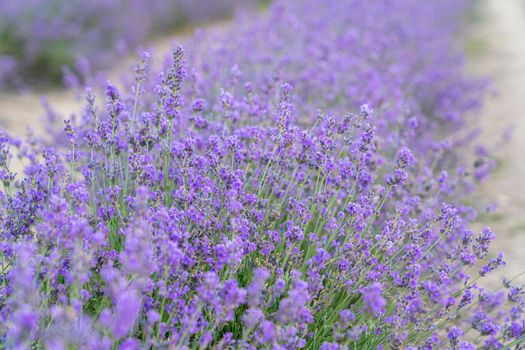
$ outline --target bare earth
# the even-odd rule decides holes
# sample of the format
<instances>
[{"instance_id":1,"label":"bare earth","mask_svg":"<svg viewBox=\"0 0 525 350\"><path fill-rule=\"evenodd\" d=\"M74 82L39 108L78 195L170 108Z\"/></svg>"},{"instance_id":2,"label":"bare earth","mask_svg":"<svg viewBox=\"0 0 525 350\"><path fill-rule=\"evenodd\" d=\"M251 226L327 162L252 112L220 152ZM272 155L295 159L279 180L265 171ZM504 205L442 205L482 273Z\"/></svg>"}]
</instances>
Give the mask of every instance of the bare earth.
<instances>
[{"instance_id":1,"label":"bare earth","mask_svg":"<svg viewBox=\"0 0 525 350\"><path fill-rule=\"evenodd\" d=\"M498 166L492 178L482 185L480 196L498 203L497 213L480 218L479 226L489 226L496 232L497 238L495 249L505 253L507 266L500 270L499 276L512 277L525 271L525 0L480 0L478 17L471 29L471 34L469 66L473 74L490 76L494 94L488 98L476 124L483 128L482 143L490 147L497 159ZM502 145L502 134L510 131L512 136L509 142ZM519 280L525 281L523 274Z\"/></svg>"}]
</instances>

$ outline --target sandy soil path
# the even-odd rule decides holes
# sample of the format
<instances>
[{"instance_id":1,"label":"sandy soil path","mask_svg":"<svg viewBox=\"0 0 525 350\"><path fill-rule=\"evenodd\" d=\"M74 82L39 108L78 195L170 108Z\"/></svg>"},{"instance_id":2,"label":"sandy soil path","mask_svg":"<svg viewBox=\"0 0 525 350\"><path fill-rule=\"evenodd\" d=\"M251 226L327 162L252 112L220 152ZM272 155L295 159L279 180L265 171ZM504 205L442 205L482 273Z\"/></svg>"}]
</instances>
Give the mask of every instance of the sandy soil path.
<instances>
[{"instance_id":1,"label":"sandy soil path","mask_svg":"<svg viewBox=\"0 0 525 350\"><path fill-rule=\"evenodd\" d=\"M491 146L499 165L494 174L480 189L480 196L495 201L498 205L497 213L480 218L479 226L488 225L497 233L496 249L505 253L507 266L501 270L499 275L510 277L525 271L525 0L480 0L478 17L471 29L469 66L474 74L489 75L495 94L488 98L476 124L483 128L482 144ZM502 134L511 131L512 138L507 144L501 146ZM524 275L519 280L525 281Z\"/></svg>"}]
</instances>

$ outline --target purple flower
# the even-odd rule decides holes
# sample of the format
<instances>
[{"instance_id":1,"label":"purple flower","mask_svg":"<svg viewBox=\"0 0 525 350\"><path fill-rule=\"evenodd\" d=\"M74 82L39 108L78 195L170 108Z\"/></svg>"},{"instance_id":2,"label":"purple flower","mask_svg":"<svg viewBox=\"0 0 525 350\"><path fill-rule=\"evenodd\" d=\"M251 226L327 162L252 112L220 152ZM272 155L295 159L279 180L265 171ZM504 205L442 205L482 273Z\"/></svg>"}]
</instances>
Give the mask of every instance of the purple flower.
<instances>
[{"instance_id":1,"label":"purple flower","mask_svg":"<svg viewBox=\"0 0 525 350\"><path fill-rule=\"evenodd\" d=\"M39 320L39 314L32 310L31 305L24 304L11 316L12 321L11 325L8 329L7 336L12 342L20 344L26 343L29 344L35 339L37 332Z\"/></svg>"},{"instance_id":2,"label":"purple flower","mask_svg":"<svg viewBox=\"0 0 525 350\"><path fill-rule=\"evenodd\" d=\"M341 319L344 323L348 323L354 321L355 319L355 314L349 310L342 310L339 314L339 315Z\"/></svg>"},{"instance_id":3,"label":"purple flower","mask_svg":"<svg viewBox=\"0 0 525 350\"><path fill-rule=\"evenodd\" d=\"M489 246L492 241L496 238L495 234L487 227L485 227L476 239L476 243L474 245L474 251L479 258L485 257L489 250Z\"/></svg>"},{"instance_id":4,"label":"purple flower","mask_svg":"<svg viewBox=\"0 0 525 350\"><path fill-rule=\"evenodd\" d=\"M142 348L142 344L141 343L138 339L130 338L131 339L126 339L126 340L122 342L118 348L120 350L138 350Z\"/></svg>"},{"instance_id":5,"label":"purple flower","mask_svg":"<svg viewBox=\"0 0 525 350\"><path fill-rule=\"evenodd\" d=\"M386 303L386 299L382 295L382 288L380 284L376 282L364 288L363 293L362 291L364 304L363 308L364 310L373 314L383 314L385 311Z\"/></svg>"},{"instance_id":6,"label":"purple flower","mask_svg":"<svg viewBox=\"0 0 525 350\"><path fill-rule=\"evenodd\" d=\"M306 305L310 300L310 295L308 294L307 285L304 281L300 280L297 273L295 273L293 284L291 289L288 293L288 296L281 301L277 313L278 320L284 324L291 323L297 323L304 322L308 323L312 321L312 315Z\"/></svg>"},{"instance_id":7,"label":"purple flower","mask_svg":"<svg viewBox=\"0 0 525 350\"><path fill-rule=\"evenodd\" d=\"M269 343L274 339L275 335L275 326L271 321L265 320L263 321L262 321L259 327L260 327L261 339L262 343Z\"/></svg>"},{"instance_id":8,"label":"purple flower","mask_svg":"<svg viewBox=\"0 0 525 350\"><path fill-rule=\"evenodd\" d=\"M205 100L203 99L197 99L193 102L192 107L193 112L200 112L206 109L207 108L207 104Z\"/></svg>"},{"instance_id":9,"label":"purple flower","mask_svg":"<svg viewBox=\"0 0 525 350\"><path fill-rule=\"evenodd\" d=\"M411 166L414 162L414 157L411 151L406 147L402 147L397 153L397 163L398 167L403 168L405 168Z\"/></svg>"},{"instance_id":10,"label":"purple flower","mask_svg":"<svg viewBox=\"0 0 525 350\"><path fill-rule=\"evenodd\" d=\"M474 350L477 348L472 344L468 342L464 341L462 341L458 346L458 350Z\"/></svg>"},{"instance_id":11,"label":"purple flower","mask_svg":"<svg viewBox=\"0 0 525 350\"><path fill-rule=\"evenodd\" d=\"M116 337L120 338L130 333L134 327L140 312L141 306L141 299L134 290L128 289L119 296L113 313L113 332Z\"/></svg>"},{"instance_id":12,"label":"purple flower","mask_svg":"<svg viewBox=\"0 0 525 350\"><path fill-rule=\"evenodd\" d=\"M498 258L493 258L489 260L488 264L484 265L478 273L482 276L488 275L487 274L501 266L505 265L506 263L503 259L503 253L499 253L497 257Z\"/></svg>"},{"instance_id":13,"label":"purple flower","mask_svg":"<svg viewBox=\"0 0 525 350\"><path fill-rule=\"evenodd\" d=\"M498 330L499 327L495 324L492 321L483 311L479 310L473 316L471 322L473 328L477 330L483 335L488 335L495 334Z\"/></svg>"},{"instance_id":14,"label":"purple flower","mask_svg":"<svg viewBox=\"0 0 525 350\"><path fill-rule=\"evenodd\" d=\"M451 346L455 347L456 346L458 345L458 338L459 340L461 336L462 338L463 333L461 329L457 327L451 327L449 330L448 334L447 336L450 342Z\"/></svg>"},{"instance_id":15,"label":"purple flower","mask_svg":"<svg viewBox=\"0 0 525 350\"><path fill-rule=\"evenodd\" d=\"M243 318L243 322L245 326L249 329L253 329L254 328L264 320L264 314L262 310L257 308L250 308L244 313Z\"/></svg>"},{"instance_id":16,"label":"purple flower","mask_svg":"<svg viewBox=\"0 0 525 350\"><path fill-rule=\"evenodd\" d=\"M399 168L394 170L394 174L390 176L388 180L387 181L388 184L393 186L405 183L407 181L408 177L408 173L404 170Z\"/></svg>"},{"instance_id":17,"label":"purple flower","mask_svg":"<svg viewBox=\"0 0 525 350\"><path fill-rule=\"evenodd\" d=\"M335 343L328 342L324 342L320 347L320 350L339 350L341 348L339 344Z\"/></svg>"},{"instance_id":18,"label":"purple flower","mask_svg":"<svg viewBox=\"0 0 525 350\"><path fill-rule=\"evenodd\" d=\"M262 300L261 301L262 296L261 294L265 288L265 284L268 279L270 275L269 271L263 268L259 268L254 270L253 279L249 286L247 288L248 301L251 306L256 306L260 304Z\"/></svg>"}]
</instances>

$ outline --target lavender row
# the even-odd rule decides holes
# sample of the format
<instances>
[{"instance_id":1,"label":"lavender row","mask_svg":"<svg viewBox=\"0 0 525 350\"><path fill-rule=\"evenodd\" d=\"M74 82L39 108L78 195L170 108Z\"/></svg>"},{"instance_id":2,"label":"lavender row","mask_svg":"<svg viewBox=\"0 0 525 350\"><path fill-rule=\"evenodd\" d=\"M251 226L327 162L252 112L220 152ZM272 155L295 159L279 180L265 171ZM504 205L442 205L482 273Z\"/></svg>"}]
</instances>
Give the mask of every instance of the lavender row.
<instances>
[{"instance_id":1,"label":"lavender row","mask_svg":"<svg viewBox=\"0 0 525 350\"><path fill-rule=\"evenodd\" d=\"M19 87L37 83L53 83L74 75L90 76L103 68L108 68L117 57L121 58L140 45L153 33L165 32L187 24L220 19L232 14L235 7L248 5L253 7L257 1L217 0L158 0L154 1L136 0L94 0L90 1L72 0L33 0L21 1L1 0L0 8L0 85Z\"/></svg>"},{"instance_id":2,"label":"lavender row","mask_svg":"<svg viewBox=\"0 0 525 350\"><path fill-rule=\"evenodd\" d=\"M5 348L152 349L479 349L524 348L523 288L507 280L499 290L484 289L482 281L505 261L489 251L495 235L488 227L477 233L468 228L478 209L463 204L479 181L487 177L493 165L482 148L476 148L477 162L469 162L467 116L478 107L481 85L464 78L462 62L455 38L469 1L446 0L432 1L275 1L268 13L239 19L230 31L198 33L185 50L177 46L158 74L146 54L122 89L108 82L103 100L88 88L85 108L77 116L66 121L63 133L54 135L53 149L33 138L24 141L2 136L1 249L0 330ZM15 150L27 165L23 181L9 169L10 152Z\"/></svg>"}]
</instances>

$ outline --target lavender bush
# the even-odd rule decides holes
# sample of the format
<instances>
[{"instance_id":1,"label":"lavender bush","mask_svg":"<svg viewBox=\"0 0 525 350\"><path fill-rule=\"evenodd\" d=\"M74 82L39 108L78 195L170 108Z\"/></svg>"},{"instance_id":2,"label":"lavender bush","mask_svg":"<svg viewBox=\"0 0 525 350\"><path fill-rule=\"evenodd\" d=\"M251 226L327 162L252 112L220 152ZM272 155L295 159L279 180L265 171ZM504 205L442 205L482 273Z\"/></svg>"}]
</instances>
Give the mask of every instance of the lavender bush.
<instances>
[{"instance_id":1,"label":"lavender bush","mask_svg":"<svg viewBox=\"0 0 525 350\"><path fill-rule=\"evenodd\" d=\"M107 67L118 53L123 54L143 43L145 38L153 32L165 31L184 24L222 18L231 13L235 6L256 4L251 0L240 1L234 0L158 0L154 1L138 0L32 0L22 1L0 0L0 83L15 85L38 81L56 82L62 79L64 71L84 75L90 75L93 69Z\"/></svg>"},{"instance_id":2,"label":"lavender bush","mask_svg":"<svg viewBox=\"0 0 525 350\"><path fill-rule=\"evenodd\" d=\"M490 172L491 164L481 149L473 166L462 155L470 142L462 134L466 112L476 107L479 86L463 78L461 61L453 40L468 2L453 0L427 1L379 1L347 0L323 3L316 0L276 1L268 14L239 20L231 32L197 34L186 52L176 47L161 73L154 74L146 53L123 89L107 83L104 103L88 88L85 106L79 117L65 121L64 134L55 136L52 149L33 139L21 142L4 134L1 138L1 258L0 331L4 348L175 349L523 349L523 289L507 281L497 292L483 288L478 281L505 262L488 252L495 235L487 228L475 233L467 227L476 210L461 203L478 182ZM17 178L9 166L13 149L26 164L24 179Z\"/></svg>"}]
</instances>

